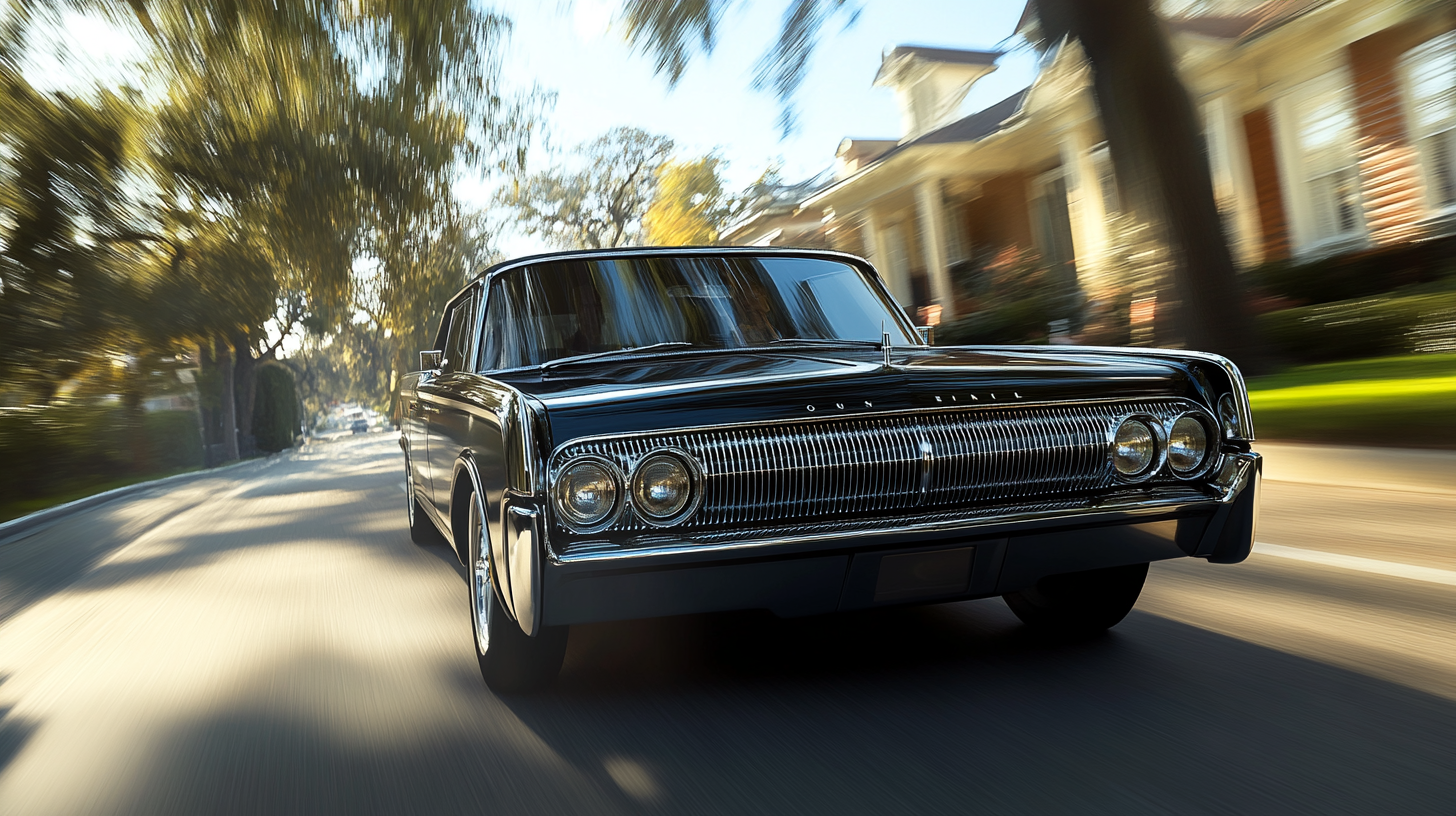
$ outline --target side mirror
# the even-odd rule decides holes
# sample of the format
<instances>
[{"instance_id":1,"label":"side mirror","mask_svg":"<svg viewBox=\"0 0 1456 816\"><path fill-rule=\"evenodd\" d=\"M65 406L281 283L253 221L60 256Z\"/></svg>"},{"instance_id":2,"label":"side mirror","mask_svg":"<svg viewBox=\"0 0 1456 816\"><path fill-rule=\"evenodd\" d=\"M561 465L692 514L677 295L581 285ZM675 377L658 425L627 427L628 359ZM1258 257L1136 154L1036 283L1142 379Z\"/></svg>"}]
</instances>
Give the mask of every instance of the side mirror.
<instances>
[{"instance_id":1,"label":"side mirror","mask_svg":"<svg viewBox=\"0 0 1456 816\"><path fill-rule=\"evenodd\" d=\"M925 326L917 326L916 330L919 335L922 342L926 345L934 345L935 326L931 325Z\"/></svg>"},{"instance_id":2,"label":"side mirror","mask_svg":"<svg viewBox=\"0 0 1456 816\"><path fill-rule=\"evenodd\" d=\"M437 350L429 350L419 352L420 358L421 371L436 371L441 368L443 351Z\"/></svg>"}]
</instances>

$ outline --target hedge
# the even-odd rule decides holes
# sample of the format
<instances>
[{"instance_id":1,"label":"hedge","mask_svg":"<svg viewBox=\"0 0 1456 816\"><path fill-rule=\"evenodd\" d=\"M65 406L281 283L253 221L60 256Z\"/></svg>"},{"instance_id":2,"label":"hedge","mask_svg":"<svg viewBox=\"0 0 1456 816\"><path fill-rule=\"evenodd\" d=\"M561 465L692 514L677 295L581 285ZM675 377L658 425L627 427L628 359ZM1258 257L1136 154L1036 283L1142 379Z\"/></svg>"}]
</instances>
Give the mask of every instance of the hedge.
<instances>
[{"instance_id":1,"label":"hedge","mask_svg":"<svg viewBox=\"0 0 1456 816\"><path fill-rule=\"evenodd\" d=\"M201 450L196 413L189 411L163 411L139 415L136 426L131 426L122 408L112 405L61 404L44 407L0 409L0 460L8 465L0 470L0 496L7 500L42 498L66 490L123 477L180 470L202 465Z\"/></svg>"},{"instance_id":2,"label":"hedge","mask_svg":"<svg viewBox=\"0 0 1456 816\"><path fill-rule=\"evenodd\" d=\"M1456 350L1456 293L1365 298L1278 311L1259 316L1260 326L1264 336L1280 354L1295 362L1317 362L1412 353Z\"/></svg>"},{"instance_id":3,"label":"hedge","mask_svg":"<svg viewBox=\"0 0 1456 816\"><path fill-rule=\"evenodd\" d=\"M1266 294L1289 299L1304 304L1331 303L1382 294L1403 286L1432 282L1456 274L1456 235L1342 254L1303 263L1283 261L1263 265L1246 272L1246 282Z\"/></svg>"},{"instance_id":4,"label":"hedge","mask_svg":"<svg viewBox=\"0 0 1456 816\"><path fill-rule=\"evenodd\" d=\"M252 427L257 446L260 450L275 452L292 447L299 430L298 401L293 375L289 369L280 364L266 364L258 367Z\"/></svg>"}]
</instances>

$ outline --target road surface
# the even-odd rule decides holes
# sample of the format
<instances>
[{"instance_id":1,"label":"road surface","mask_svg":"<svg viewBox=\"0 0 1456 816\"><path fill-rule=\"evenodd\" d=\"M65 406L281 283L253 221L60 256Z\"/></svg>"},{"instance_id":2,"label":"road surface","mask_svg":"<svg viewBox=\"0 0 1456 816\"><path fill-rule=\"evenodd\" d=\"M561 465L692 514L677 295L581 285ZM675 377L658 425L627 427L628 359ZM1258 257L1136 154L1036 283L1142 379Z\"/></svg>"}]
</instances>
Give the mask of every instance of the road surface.
<instances>
[{"instance_id":1,"label":"road surface","mask_svg":"<svg viewBox=\"0 0 1456 816\"><path fill-rule=\"evenodd\" d=\"M1139 608L1107 638L1060 646L1029 637L999 600L784 622L762 614L709 615L575 628L561 680L551 693L501 699L482 686L471 651L464 572L443 547L415 548L405 534L400 457L392 435L371 433L136 495L76 515L0 547L0 814L729 813L1456 813L1456 484L1438 478L1365 487L1326 468L1266 485L1259 553L1243 566L1215 566L1193 560L1155 565Z\"/></svg>"}]
</instances>

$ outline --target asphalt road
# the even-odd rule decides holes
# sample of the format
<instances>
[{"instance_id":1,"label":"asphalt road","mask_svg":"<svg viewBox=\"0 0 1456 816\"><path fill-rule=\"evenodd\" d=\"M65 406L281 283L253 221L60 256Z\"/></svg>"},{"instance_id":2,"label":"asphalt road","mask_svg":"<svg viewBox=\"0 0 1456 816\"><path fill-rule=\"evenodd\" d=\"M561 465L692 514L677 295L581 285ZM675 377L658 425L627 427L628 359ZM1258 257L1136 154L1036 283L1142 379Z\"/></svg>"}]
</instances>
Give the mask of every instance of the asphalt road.
<instances>
[{"instance_id":1,"label":"asphalt road","mask_svg":"<svg viewBox=\"0 0 1456 816\"><path fill-rule=\"evenodd\" d=\"M1456 814L1456 490L1266 482L1260 553L1242 566L1214 566L1195 560L1155 565L1139 608L1109 636L1077 645L1030 638L999 600L783 622L761 614L710 615L575 628L560 684L548 694L500 699L482 685L471 653L464 572L443 547L415 548L405 534L400 457L391 434L340 441L125 499L76 515L0 547L0 814L657 813L1345 813Z\"/></svg>"}]
</instances>

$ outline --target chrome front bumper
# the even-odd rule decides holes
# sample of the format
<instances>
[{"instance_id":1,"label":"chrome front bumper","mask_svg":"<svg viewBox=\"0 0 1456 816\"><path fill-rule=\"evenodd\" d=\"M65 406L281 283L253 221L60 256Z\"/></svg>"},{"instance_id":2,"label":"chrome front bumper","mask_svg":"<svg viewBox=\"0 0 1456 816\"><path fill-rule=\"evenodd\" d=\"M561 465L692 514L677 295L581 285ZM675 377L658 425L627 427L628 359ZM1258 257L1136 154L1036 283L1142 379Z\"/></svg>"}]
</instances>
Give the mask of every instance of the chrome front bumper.
<instances>
[{"instance_id":1,"label":"chrome front bumper","mask_svg":"<svg viewBox=\"0 0 1456 816\"><path fill-rule=\"evenodd\" d=\"M897 539L974 533L988 535L1015 530L1033 530L1070 525L1081 526L1126 523L1191 513L1212 513L1212 520L1194 556L1214 557L1219 537L1228 519L1239 517L1234 505L1253 488L1247 503L1256 509L1261 460L1257 453L1226 453L1212 482L1204 487L1170 487L1139 490L1092 501L1041 502L1033 505L975 511L947 512L910 519L872 520L832 524L796 525L760 530L748 537L736 532L687 535L641 535L624 544L607 541L588 541L557 548L547 543L548 562L556 565L627 561L717 560L726 557L763 555L765 550L799 550L842 546L846 539ZM1232 563L1248 556L1244 556L1218 562Z\"/></svg>"},{"instance_id":2,"label":"chrome front bumper","mask_svg":"<svg viewBox=\"0 0 1456 816\"><path fill-rule=\"evenodd\" d=\"M1048 575L1191 556L1221 564L1243 561L1252 549L1262 462L1256 453L1228 453L1213 481L1197 496L1181 493L1105 502L1093 507L1041 508L978 516L948 516L897 524L864 524L783 535L720 540L666 539L624 547L551 552L541 579L544 623L552 625L741 609L767 609L784 616L815 614L896 603L944 602L994 596L1025 588ZM971 551L963 587L940 594L882 600L873 592L884 560L900 554Z\"/></svg>"}]
</instances>

